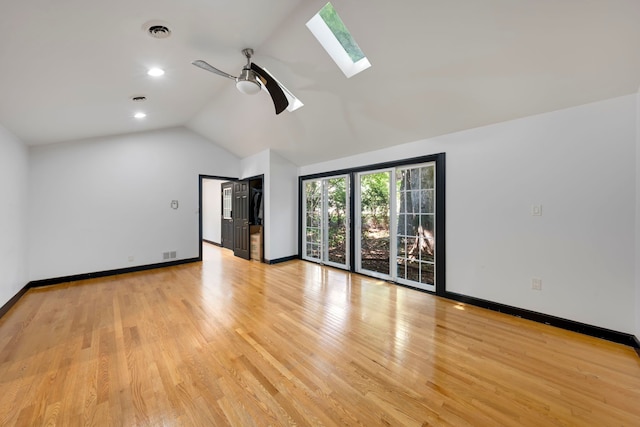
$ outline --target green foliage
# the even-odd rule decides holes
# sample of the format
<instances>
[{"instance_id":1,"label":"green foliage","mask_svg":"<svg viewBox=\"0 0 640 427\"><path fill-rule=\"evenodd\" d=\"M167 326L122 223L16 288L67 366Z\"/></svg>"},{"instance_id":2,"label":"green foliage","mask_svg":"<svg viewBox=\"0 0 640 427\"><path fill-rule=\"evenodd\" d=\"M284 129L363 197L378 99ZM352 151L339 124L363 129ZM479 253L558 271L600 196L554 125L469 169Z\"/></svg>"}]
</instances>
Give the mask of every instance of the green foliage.
<instances>
[{"instance_id":1,"label":"green foliage","mask_svg":"<svg viewBox=\"0 0 640 427\"><path fill-rule=\"evenodd\" d=\"M319 212L322 194L321 193L321 189L322 189L320 180L313 181L309 181L305 182L306 208L307 213L315 213Z\"/></svg>"},{"instance_id":2,"label":"green foliage","mask_svg":"<svg viewBox=\"0 0 640 427\"><path fill-rule=\"evenodd\" d=\"M328 3L320 10L319 14L345 50L354 63L364 58L365 56L349 32L341 19L330 2Z\"/></svg>"},{"instance_id":3,"label":"green foliage","mask_svg":"<svg viewBox=\"0 0 640 427\"><path fill-rule=\"evenodd\" d=\"M307 222L306 241L319 245L322 243L323 235L321 231L324 227L323 220L324 199L326 196L327 233L329 256L329 261L344 263L346 255L346 229L347 199L347 179L343 177L326 179L310 180L305 182L306 214ZM319 249L314 247L314 257L320 257Z\"/></svg>"},{"instance_id":4,"label":"green foliage","mask_svg":"<svg viewBox=\"0 0 640 427\"><path fill-rule=\"evenodd\" d=\"M346 230L345 222L346 218L347 192L346 185L347 179L343 177L338 178L331 178L327 180L328 228L328 243L330 254L330 258L332 258L332 253L336 251L343 254L345 250ZM335 261L334 258L329 260Z\"/></svg>"},{"instance_id":5,"label":"green foliage","mask_svg":"<svg viewBox=\"0 0 640 427\"><path fill-rule=\"evenodd\" d=\"M347 197L346 196L346 178L331 178L327 180L328 204L329 210L337 210L343 214L345 213Z\"/></svg>"},{"instance_id":6,"label":"green foliage","mask_svg":"<svg viewBox=\"0 0 640 427\"><path fill-rule=\"evenodd\" d=\"M390 176L388 172L381 172L361 176L361 202L363 216L370 216L375 225L381 224L384 225L388 224L390 211Z\"/></svg>"}]
</instances>

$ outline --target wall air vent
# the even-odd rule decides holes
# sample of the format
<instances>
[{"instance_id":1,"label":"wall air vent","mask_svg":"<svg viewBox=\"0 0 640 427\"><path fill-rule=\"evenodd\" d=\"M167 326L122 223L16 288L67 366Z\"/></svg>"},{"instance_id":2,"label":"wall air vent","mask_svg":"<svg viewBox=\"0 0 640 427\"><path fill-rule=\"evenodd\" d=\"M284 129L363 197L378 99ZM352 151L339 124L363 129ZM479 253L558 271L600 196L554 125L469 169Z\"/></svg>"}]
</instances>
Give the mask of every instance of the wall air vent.
<instances>
[{"instance_id":1,"label":"wall air vent","mask_svg":"<svg viewBox=\"0 0 640 427\"><path fill-rule=\"evenodd\" d=\"M162 257L163 260L177 259L177 251L170 251L168 252L163 252Z\"/></svg>"}]
</instances>

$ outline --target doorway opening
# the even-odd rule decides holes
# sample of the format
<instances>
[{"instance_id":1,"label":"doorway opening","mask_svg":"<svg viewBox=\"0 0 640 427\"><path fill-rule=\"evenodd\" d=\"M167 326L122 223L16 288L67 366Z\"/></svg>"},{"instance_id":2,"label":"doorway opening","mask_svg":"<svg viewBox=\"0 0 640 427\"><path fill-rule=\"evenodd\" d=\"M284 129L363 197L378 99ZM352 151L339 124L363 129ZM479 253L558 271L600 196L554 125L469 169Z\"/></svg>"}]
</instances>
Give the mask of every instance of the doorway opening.
<instances>
[{"instance_id":1,"label":"doorway opening","mask_svg":"<svg viewBox=\"0 0 640 427\"><path fill-rule=\"evenodd\" d=\"M234 255L246 259L252 259L264 262L264 200L263 196L264 176L261 175L240 180L235 178L205 175L199 175L199 260L203 261L203 243L217 246L234 251Z\"/></svg>"},{"instance_id":2,"label":"doorway opening","mask_svg":"<svg viewBox=\"0 0 640 427\"><path fill-rule=\"evenodd\" d=\"M199 182L199 260L203 260L203 244L209 244L221 247L226 247L226 243L223 237L223 221L224 211L223 191L222 189L224 185L230 185L238 179L234 178L205 175L199 175Z\"/></svg>"},{"instance_id":3,"label":"doorway opening","mask_svg":"<svg viewBox=\"0 0 640 427\"><path fill-rule=\"evenodd\" d=\"M264 176L260 175L242 180L233 182L232 199L233 237L233 247L234 255L249 260L253 260L264 262L264 203L263 190Z\"/></svg>"}]
</instances>

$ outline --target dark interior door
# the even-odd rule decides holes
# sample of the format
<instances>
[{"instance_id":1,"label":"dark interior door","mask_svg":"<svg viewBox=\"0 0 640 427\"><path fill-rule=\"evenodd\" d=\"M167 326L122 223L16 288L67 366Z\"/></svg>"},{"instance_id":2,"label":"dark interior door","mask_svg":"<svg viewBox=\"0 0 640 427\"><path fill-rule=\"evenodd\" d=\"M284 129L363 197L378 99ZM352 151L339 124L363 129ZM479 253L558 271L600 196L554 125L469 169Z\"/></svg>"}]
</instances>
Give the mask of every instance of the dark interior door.
<instances>
[{"instance_id":1,"label":"dark interior door","mask_svg":"<svg viewBox=\"0 0 640 427\"><path fill-rule=\"evenodd\" d=\"M221 184L222 209L221 230L221 243L224 248L233 250L233 237L234 233L233 216L233 182L226 182Z\"/></svg>"},{"instance_id":2,"label":"dark interior door","mask_svg":"<svg viewBox=\"0 0 640 427\"><path fill-rule=\"evenodd\" d=\"M232 209L233 215L233 245L234 255L246 259L250 259L250 239L249 216L249 181L238 181L233 183L233 204Z\"/></svg>"}]
</instances>

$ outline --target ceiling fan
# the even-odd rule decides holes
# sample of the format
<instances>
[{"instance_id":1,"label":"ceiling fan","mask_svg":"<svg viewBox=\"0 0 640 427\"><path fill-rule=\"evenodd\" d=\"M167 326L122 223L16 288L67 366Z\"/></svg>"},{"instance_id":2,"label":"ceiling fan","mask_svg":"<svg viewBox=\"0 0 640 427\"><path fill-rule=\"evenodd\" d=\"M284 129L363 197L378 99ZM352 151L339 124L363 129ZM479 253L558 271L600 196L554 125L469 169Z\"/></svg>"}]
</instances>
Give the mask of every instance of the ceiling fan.
<instances>
[{"instance_id":1,"label":"ceiling fan","mask_svg":"<svg viewBox=\"0 0 640 427\"><path fill-rule=\"evenodd\" d=\"M284 91L291 93L287 89L282 86L266 71L251 61L254 52L252 48L247 48L242 51L248 61L241 71L240 75L236 77L214 67L202 60L196 60L192 62L193 65L224 77L235 80L237 89L244 94L257 94L264 86L272 98L277 115L289 107L289 101ZM291 94L294 99L296 98Z\"/></svg>"}]
</instances>

